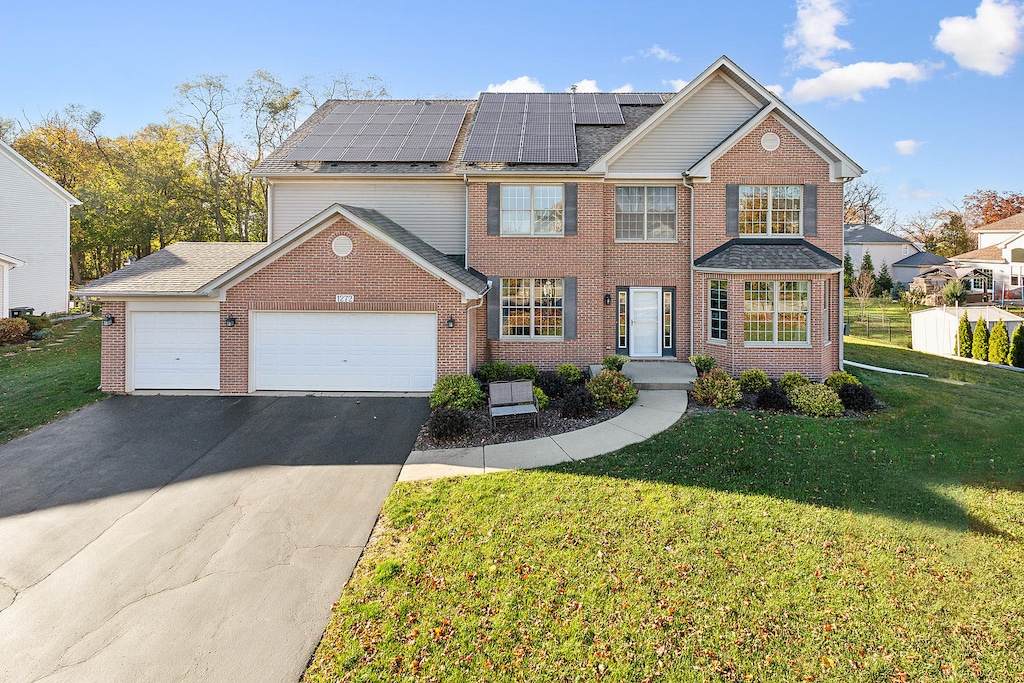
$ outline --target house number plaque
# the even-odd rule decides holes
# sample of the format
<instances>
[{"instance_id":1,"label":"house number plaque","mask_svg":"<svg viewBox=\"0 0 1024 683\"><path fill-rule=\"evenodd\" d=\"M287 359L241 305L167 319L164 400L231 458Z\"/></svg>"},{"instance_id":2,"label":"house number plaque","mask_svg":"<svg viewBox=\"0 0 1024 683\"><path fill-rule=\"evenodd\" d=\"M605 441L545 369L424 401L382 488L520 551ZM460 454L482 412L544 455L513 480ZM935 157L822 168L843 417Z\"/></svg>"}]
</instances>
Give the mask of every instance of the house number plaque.
<instances>
[{"instance_id":1,"label":"house number plaque","mask_svg":"<svg viewBox=\"0 0 1024 683\"><path fill-rule=\"evenodd\" d=\"M354 294L337 294L335 299L337 303L354 303Z\"/></svg>"}]
</instances>

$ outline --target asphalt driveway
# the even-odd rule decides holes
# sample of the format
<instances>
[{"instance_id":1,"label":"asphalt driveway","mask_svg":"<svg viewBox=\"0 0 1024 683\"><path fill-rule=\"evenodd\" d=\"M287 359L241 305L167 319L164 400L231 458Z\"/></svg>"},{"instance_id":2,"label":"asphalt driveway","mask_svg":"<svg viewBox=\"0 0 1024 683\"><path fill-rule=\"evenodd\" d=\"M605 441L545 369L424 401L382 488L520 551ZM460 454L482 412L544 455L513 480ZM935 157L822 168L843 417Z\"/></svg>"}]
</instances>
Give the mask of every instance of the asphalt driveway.
<instances>
[{"instance_id":1,"label":"asphalt driveway","mask_svg":"<svg viewBox=\"0 0 1024 683\"><path fill-rule=\"evenodd\" d=\"M379 398L177 397L111 397L0 448L0 681L297 681L326 625L330 609L351 573L428 410L426 399Z\"/></svg>"}]
</instances>

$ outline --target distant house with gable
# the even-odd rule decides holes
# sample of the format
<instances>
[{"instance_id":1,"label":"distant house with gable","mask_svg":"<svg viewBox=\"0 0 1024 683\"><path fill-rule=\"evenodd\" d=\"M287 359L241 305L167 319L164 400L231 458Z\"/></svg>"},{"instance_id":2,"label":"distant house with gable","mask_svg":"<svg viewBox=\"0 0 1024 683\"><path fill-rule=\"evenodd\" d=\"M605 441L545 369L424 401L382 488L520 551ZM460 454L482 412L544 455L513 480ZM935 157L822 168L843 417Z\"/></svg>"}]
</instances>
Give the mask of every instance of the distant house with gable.
<instances>
[{"instance_id":1,"label":"distant house with gable","mask_svg":"<svg viewBox=\"0 0 1024 683\"><path fill-rule=\"evenodd\" d=\"M975 278L970 281L970 290L990 294L993 301L1018 300L1024 298L1024 212L974 229L978 237L978 249L955 256L951 259L957 266L974 268L983 273L984 277Z\"/></svg>"},{"instance_id":2,"label":"distant house with gable","mask_svg":"<svg viewBox=\"0 0 1024 683\"><path fill-rule=\"evenodd\" d=\"M889 268L894 281L908 287L913 279L934 266L945 264L947 259L923 250L911 241L869 224L845 224L844 229L844 252L849 255L854 268L855 274L859 275L859 269L865 253L869 253L877 275L884 261Z\"/></svg>"}]
</instances>

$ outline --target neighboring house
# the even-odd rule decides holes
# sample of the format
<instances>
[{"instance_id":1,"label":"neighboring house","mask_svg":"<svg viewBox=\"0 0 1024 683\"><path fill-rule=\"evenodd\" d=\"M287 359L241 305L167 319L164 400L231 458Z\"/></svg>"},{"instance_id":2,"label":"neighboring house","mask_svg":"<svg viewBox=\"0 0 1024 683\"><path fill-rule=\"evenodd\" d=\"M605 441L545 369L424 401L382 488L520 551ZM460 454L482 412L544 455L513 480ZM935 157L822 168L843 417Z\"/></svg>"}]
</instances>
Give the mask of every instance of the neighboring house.
<instances>
[{"instance_id":1,"label":"neighboring house","mask_svg":"<svg viewBox=\"0 0 1024 683\"><path fill-rule=\"evenodd\" d=\"M993 301L1022 300L1024 292L1024 212L974 229L978 237L978 249L950 258L957 266L976 268L985 276L972 279L969 284L973 291L986 293Z\"/></svg>"},{"instance_id":2,"label":"neighboring house","mask_svg":"<svg viewBox=\"0 0 1024 683\"><path fill-rule=\"evenodd\" d=\"M31 307L36 314L62 312L68 309L70 269L70 207L80 202L0 139L0 252L24 264L8 274L9 266L4 266L4 307L0 312L0 317L9 315L10 308Z\"/></svg>"},{"instance_id":3,"label":"neighboring house","mask_svg":"<svg viewBox=\"0 0 1024 683\"><path fill-rule=\"evenodd\" d=\"M0 253L0 318L9 316L10 312L9 291L10 293L9 278L9 271L25 265L24 261L5 254Z\"/></svg>"},{"instance_id":4,"label":"neighboring house","mask_svg":"<svg viewBox=\"0 0 1024 683\"><path fill-rule=\"evenodd\" d=\"M921 291L925 296L925 304L930 305L942 305L943 301L942 292L946 285L953 281L963 282L967 293L967 303L983 302L987 297L984 293L984 283L989 281L989 277L984 270L968 266L958 267L951 263L925 268L922 273L913 279L909 289L913 291Z\"/></svg>"},{"instance_id":5,"label":"neighboring house","mask_svg":"<svg viewBox=\"0 0 1024 683\"><path fill-rule=\"evenodd\" d=\"M488 359L535 363L548 368L567 361L585 366L617 351L636 359L684 360L693 353L711 354L731 374L759 366L774 376L793 369L819 379L841 367L842 183L864 171L764 87L723 56L676 94L483 94L476 100L326 102L253 173L269 181L269 244L175 244L75 292L103 300L104 390L207 389L230 393L282 390L428 391L439 375L470 372Z\"/></svg>"},{"instance_id":6,"label":"neighboring house","mask_svg":"<svg viewBox=\"0 0 1024 683\"><path fill-rule=\"evenodd\" d=\"M912 338L912 346L914 350L947 355L958 355L957 343L960 319L966 311L972 330L979 320L984 320L990 330L998 320L1003 320L1011 337L1024 318L994 306L969 306L965 307L950 307L932 308L913 312L911 316Z\"/></svg>"},{"instance_id":7,"label":"neighboring house","mask_svg":"<svg viewBox=\"0 0 1024 683\"><path fill-rule=\"evenodd\" d=\"M945 264L946 259L924 251L908 240L868 224L845 224L844 229L844 252L850 255L855 274L859 275L861 263L865 253L869 252L876 275L880 272L883 263L887 265L895 282L908 286L916 276L920 274L923 267Z\"/></svg>"}]
</instances>

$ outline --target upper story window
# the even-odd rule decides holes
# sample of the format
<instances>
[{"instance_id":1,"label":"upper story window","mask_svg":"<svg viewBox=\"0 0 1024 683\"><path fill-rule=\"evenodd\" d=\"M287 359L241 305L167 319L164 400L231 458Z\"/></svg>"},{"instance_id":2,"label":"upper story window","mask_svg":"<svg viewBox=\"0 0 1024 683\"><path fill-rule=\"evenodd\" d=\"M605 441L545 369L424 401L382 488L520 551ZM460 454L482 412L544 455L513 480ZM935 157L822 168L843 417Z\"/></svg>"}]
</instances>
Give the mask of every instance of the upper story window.
<instances>
[{"instance_id":1,"label":"upper story window","mask_svg":"<svg viewBox=\"0 0 1024 683\"><path fill-rule=\"evenodd\" d=\"M550 236L563 234L563 211L564 201L562 185L501 185L501 235L529 235Z\"/></svg>"},{"instance_id":2,"label":"upper story window","mask_svg":"<svg viewBox=\"0 0 1024 683\"><path fill-rule=\"evenodd\" d=\"M907 244L903 244L902 247L902 252L901 252L903 256L909 255L909 245Z\"/></svg>"},{"instance_id":3,"label":"upper story window","mask_svg":"<svg viewBox=\"0 0 1024 683\"><path fill-rule=\"evenodd\" d=\"M1024 263L1024 248L1012 248L1011 251L1011 256L1010 260L1014 263Z\"/></svg>"},{"instance_id":4,"label":"upper story window","mask_svg":"<svg viewBox=\"0 0 1024 683\"><path fill-rule=\"evenodd\" d=\"M802 197L803 188L799 185L783 186L760 185L756 186L740 185L739 190L739 235L799 235L801 231Z\"/></svg>"},{"instance_id":5,"label":"upper story window","mask_svg":"<svg viewBox=\"0 0 1024 683\"><path fill-rule=\"evenodd\" d=\"M676 237L676 187L616 187L615 200L615 239L622 241L674 241Z\"/></svg>"}]
</instances>

